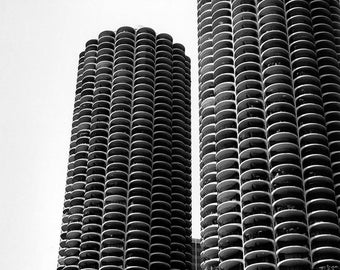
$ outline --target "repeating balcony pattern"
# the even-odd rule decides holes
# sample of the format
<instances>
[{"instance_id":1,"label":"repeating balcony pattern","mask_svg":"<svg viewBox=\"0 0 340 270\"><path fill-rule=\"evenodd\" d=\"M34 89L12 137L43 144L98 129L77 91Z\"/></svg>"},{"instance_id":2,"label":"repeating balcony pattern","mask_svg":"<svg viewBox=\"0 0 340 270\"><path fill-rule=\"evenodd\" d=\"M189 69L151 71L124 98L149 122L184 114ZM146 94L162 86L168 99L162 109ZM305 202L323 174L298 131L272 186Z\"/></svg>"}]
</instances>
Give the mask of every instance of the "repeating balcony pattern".
<instances>
[{"instance_id":1,"label":"repeating balcony pattern","mask_svg":"<svg viewBox=\"0 0 340 270\"><path fill-rule=\"evenodd\" d=\"M69 213L70 205L70 201L72 189L72 185L74 169L75 153L76 148L77 132L77 124L79 117L80 103L82 80L82 76L84 61L84 52L82 52L79 57L78 73L77 80L77 87L75 100L73 120L72 126L71 137L70 149L69 154L69 159L67 176L65 192L65 197L63 213L61 232L60 246L59 255L58 266L58 270L63 269L64 265L64 260L66 247L66 243L67 225L70 219L70 211Z\"/></svg>"},{"instance_id":2,"label":"repeating balcony pattern","mask_svg":"<svg viewBox=\"0 0 340 270\"><path fill-rule=\"evenodd\" d=\"M198 18L200 94L201 207L202 269L289 269L293 267L311 269L322 269L339 267L339 228L338 217L340 197L338 161L339 151L339 110L340 106L339 91L340 80L339 65L339 26L340 10L338 1L270 0L198 0ZM229 127L228 133L221 134L221 127ZM214 241L217 232L219 237Z\"/></svg>"},{"instance_id":3,"label":"repeating balcony pattern","mask_svg":"<svg viewBox=\"0 0 340 270\"><path fill-rule=\"evenodd\" d=\"M172 193L171 189L172 161L172 137L171 133L172 121L172 95L173 97L172 86L173 77L172 58L173 52L171 36L164 34L158 36L156 43L156 60L155 87L154 98L155 100L153 138L154 144L152 176L152 192L151 217L153 221L151 225L150 267L151 270L164 269L170 269L171 237L171 207Z\"/></svg>"},{"instance_id":4,"label":"repeating balcony pattern","mask_svg":"<svg viewBox=\"0 0 340 270\"><path fill-rule=\"evenodd\" d=\"M230 2L212 1L212 30L213 36L212 40L213 44L213 69L215 104L214 110L216 125L216 145L215 149L216 153L216 157L212 156L216 161L216 169L217 173L216 177L217 183L216 189L217 193L217 207L218 243L219 269L236 269L243 268L242 231L240 207L241 209L240 196L240 168L238 150L237 121L235 83L236 79L233 65L235 56L233 52L232 40L234 35L232 28L232 19L225 15L232 14L233 10ZM226 152L226 147L230 150ZM220 15L224 13L224 17Z\"/></svg>"},{"instance_id":5,"label":"repeating balcony pattern","mask_svg":"<svg viewBox=\"0 0 340 270\"><path fill-rule=\"evenodd\" d=\"M332 27L334 36L333 36L336 49L338 63L339 63L340 57L340 10L339 1L335 0L331 0L329 1L330 19L331 19L330 24Z\"/></svg>"},{"instance_id":6,"label":"repeating balcony pattern","mask_svg":"<svg viewBox=\"0 0 340 270\"><path fill-rule=\"evenodd\" d=\"M87 168L87 174L85 190L85 198L82 225L81 247L79 269L86 269L91 268L98 270L99 266L101 239L101 231L103 211L104 195L104 189L106 170L108 136L110 109L110 102L112 75L112 65L114 37L114 33L108 31L102 33L99 37L98 44L97 61L95 73L95 87L93 99L91 127Z\"/></svg>"},{"instance_id":7,"label":"repeating balcony pattern","mask_svg":"<svg viewBox=\"0 0 340 270\"><path fill-rule=\"evenodd\" d=\"M295 32L290 29L291 23L288 19L288 27L286 23L285 7L283 1L263 1L258 5L259 23L259 32L260 40L266 114L269 160L273 210L275 240L276 244L277 265L281 270L294 266L310 268L310 262L304 192L297 127L296 113L288 43L288 35Z\"/></svg>"},{"instance_id":8,"label":"repeating balcony pattern","mask_svg":"<svg viewBox=\"0 0 340 270\"><path fill-rule=\"evenodd\" d=\"M172 205L171 216L171 259L170 263L171 269L190 269L192 260L191 257L192 252L190 231L191 229L191 160L190 119L190 74L190 59L184 53L184 47L176 42L173 46L173 68L172 125L173 130L172 137L172 182L171 186L172 194L171 207Z\"/></svg>"},{"instance_id":9,"label":"repeating balcony pattern","mask_svg":"<svg viewBox=\"0 0 340 270\"><path fill-rule=\"evenodd\" d=\"M339 90L340 78L340 72L337 60L337 50L334 37L333 24L331 20L331 2L335 7L339 8L339 2L330 1L310 1L309 6L316 52L316 57L323 103L323 107L326 126L325 132L327 135L330 155L325 153L325 157L322 165L327 169L327 177L333 180L327 185L320 185L318 192L318 196L314 196L316 192L310 192L312 201L309 207L311 211L309 218L312 250L312 258L315 267L322 267L327 266L340 267L340 236L337 204L334 198L335 196L334 183L338 188L340 179L340 173L339 160L335 157L340 146L340 130L339 123L334 123L334 115L340 116ZM321 173L326 174L325 169ZM338 199L340 194L336 194Z\"/></svg>"},{"instance_id":10,"label":"repeating balcony pattern","mask_svg":"<svg viewBox=\"0 0 340 270\"><path fill-rule=\"evenodd\" d=\"M267 146L266 122L268 114L268 109L264 101L266 86L271 85L267 78L274 74L273 70L265 72L262 61L262 45L268 37L264 37L262 33L266 32L267 20L262 17L268 14L259 14L259 10L263 7L259 4L257 9L254 1L249 1L245 3L241 1L233 1L233 22L236 80L237 108L238 132L239 143L241 192L242 196L241 200L243 223L243 243L245 269L254 269L261 267L268 269L275 269L275 261L273 227L271 203L269 167L272 167L270 161L268 165Z\"/></svg>"},{"instance_id":11,"label":"repeating balcony pattern","mask_svg":"<svg viewBox=\"0 0 340 270\"><path fill-rule=\"evenodd\" d=\"M201 179L200 183L201 189L201 245L202 249L201 256L201 265L202 269L209 269L218 266L219 262L218 253L217 196L216 185L217 187L216 174L216 160L215 156L216 152L216 136L215 138L216 122L214 108L215 104L214 89L214 66L212 40L212 3L205 1L198 6L198 22L199 44L198 50L199 64L199 72L201 75L199 79L200 84L199 89L200 115L199 121L200 135L200 175Z\"/></svg>"},{"instance_id":12,"label":"repeating balcony pattern","mask_svg":"<svg viewBox=\"0 0 340 270\"><path fill-rule=\"evenodd\" d=\"M90 40L80 57L68 172L58 266L58 270L89 269L95 270L130 269L191 269L191 197L190 98L190 60L184 53L184 47L179 44L173 44L171 36L164 34L156 35L151 28L134 29L129 27L121 27L116 32L105 31L100 34L97 40Z\"/></svg>"},{"instance_id":13,"label":"repeating balcony pattern","mask_svg":"<svg viewBox=\"0 0 340 270\"><path fill-rule=\"evenodd\" d=\"M82 222L85 196L85 188L87 172L88 153L91 123L91 118L93 102L93 94L95 83L95 71L97 51L97 40L91 40L87 42L84 57L84 63L82 75L79 114L76 125L77 135L74 166L69 214L69 221L67 227L67 235L66 248L64 261L65 265L64 269L72 270L74 269L78 269L80 251L81 249Z\"/></svg>"},{"instance_id":14,"label":"repeating balcony pattern","mask_svg":"<svg viewBox=\"0 0 340 270\"><path fill-rule=\"evenodd\" d=\"M101 232L101 251L100 270L113 269L121 269L123 266L124 258L125 225L127 206L128 172L129 165L130 137L130 128L132 97L132 88L134 53L134 35L124 31L125 28L121 28L116 32L113 62L108 60L108 64L113 64L113 73L110 104L110 111L109 134L107 158L103 220Z\"/></svg>"}]
</instances>

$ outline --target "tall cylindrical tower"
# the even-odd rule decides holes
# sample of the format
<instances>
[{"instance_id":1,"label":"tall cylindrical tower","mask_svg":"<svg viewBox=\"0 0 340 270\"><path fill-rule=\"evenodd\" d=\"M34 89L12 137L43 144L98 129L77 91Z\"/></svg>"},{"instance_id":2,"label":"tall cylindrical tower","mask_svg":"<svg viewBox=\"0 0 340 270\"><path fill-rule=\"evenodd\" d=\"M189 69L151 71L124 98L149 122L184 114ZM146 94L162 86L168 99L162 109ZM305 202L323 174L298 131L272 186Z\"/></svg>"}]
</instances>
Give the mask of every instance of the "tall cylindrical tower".
<instances>
[{"instance_id":1,"label":"tall cylindrical tower","mask_svg":"<svg viewBox=\"0 0 340 270\"><path fill-rule=\"evenodd\" d=\"M320 1L291 0L198 0L198 30L200 113L201 203L202 269L336 269L340 267L339 199L340 195L339 136L340 118L339 21L340 15L339 2L335 0Z\"/></svg>"},{"instance_id":2,"label":"tall cylindrical tower","mask_svg":"<svg viewBox=\"0 0 340 270\"><path fill-rule=\"evenodd\" d=\"M150 28L135 29L128 27L122 27L115 31L103 31L97 39L88 41L84 52L80 53L76 94L71 139L58 266L58 270L93 269L103 270L122 269L191 269L191 148L190 115L190 59L185 55L183 45L174 42L168 34L157 34Z\"/></svg>"}]
</instances>

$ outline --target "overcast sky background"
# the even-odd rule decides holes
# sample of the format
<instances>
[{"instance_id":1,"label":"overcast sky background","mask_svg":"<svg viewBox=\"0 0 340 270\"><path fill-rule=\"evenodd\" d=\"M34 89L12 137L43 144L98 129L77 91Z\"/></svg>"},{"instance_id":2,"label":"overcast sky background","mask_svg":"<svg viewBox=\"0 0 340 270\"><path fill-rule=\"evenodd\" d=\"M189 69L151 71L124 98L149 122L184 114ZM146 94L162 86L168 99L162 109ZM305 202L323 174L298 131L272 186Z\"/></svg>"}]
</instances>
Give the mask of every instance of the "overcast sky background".
<instances>
[{"instance_id":1,"label":"overcast sky background","mask_svg":"<svg viewBox=\"0 0 340 270\"><path fill-rule=\"evenodd\" d=\"M193 191L193 237L199 237L199 177L198 154L198 99L196 1L191 0L32 0L0 0L0 7L0 128L0 181L1 185L0 208L0 270L51 270L56 268L66 173L75 90L78 55L83 50L87 40L97 37L102 30L115 30L121 26L127 25L137 28L144 26L152 27L157 33L165 32L171 34L175 42L182 43L186 49L186 54L192 59L192 81Z\"/></svg>"}]
</instances>

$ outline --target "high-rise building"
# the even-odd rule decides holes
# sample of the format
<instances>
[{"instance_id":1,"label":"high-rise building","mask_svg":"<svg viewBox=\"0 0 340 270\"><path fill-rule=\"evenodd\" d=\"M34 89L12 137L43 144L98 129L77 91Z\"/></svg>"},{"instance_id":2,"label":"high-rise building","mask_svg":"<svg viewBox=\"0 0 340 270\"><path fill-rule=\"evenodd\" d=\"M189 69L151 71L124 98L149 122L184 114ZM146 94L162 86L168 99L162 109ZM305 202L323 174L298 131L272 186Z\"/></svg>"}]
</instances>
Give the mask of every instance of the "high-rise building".
<instances>
[{"instance_id":1,"label":"high-rise building","mask_svg":"<svg viewBox=\"0 0 340 270\"><path fill-rule=\"evenodd\" d=\"M339 209L340 205L340 18L339 0L198 0L199 76L200 114L201 221L202 269L206 270L219 269L223 270L244 269L248 270L263 269L340 269Z\"/></svg>"},{"instance_id":2,"label":"high-rise building","mask_svg":"<svg viewBox=\"0 0 340 270\"><path fill-rule=\"evenodd\" d=\"M200 254L201 252L200 239L194 238L192 240L192 270L201 270L201 263Z\"/></svg>"},{"instance_id":3,"label":"high-rise building","mask_svg":"<svg viewBox=\"0 0 340 270\"><path fill-rule=\"evenodd\" d=\"M58 266L58 270L93 269L107 270L122 269L191 269L191 167L190 108L190 59L185 55L183 46L174 42L168 34L157 34L150 28L135 29L128 27L121 27L116 32L108 31L102 32L97 39L89 40L86 44L85 51L80 54L70 149Z\"/></svg>"}]
</instances>

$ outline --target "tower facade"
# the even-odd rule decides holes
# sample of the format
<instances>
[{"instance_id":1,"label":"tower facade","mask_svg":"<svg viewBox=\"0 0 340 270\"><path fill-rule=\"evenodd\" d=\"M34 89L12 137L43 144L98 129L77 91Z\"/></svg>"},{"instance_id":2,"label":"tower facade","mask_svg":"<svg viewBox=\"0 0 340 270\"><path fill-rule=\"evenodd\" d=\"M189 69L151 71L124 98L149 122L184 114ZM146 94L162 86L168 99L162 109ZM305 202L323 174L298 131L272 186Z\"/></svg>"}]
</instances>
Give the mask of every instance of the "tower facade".
<instances>
[{"instance_id":1,"label":"tower facade","mask_svg":"<svg viewBox=\"0 0 340 270\"><path fill-rule=\"evenodd\" d=\"M58 266L58 270L98 269L102 270L125 269L191 269L191 149L190 126L190 59L185 55L183 46L173 42L171 36L164 34L156 35L151 28L134 29L129 27L122 27L115 31L103 31L97 39L89 40L84 51L80 54L68 168Z\"/></svg>"},{"instance_id":2,"label":"tower facade","mask_svg":"<svg viewBox=\"0 0 340 270\"><path fill-rule=\"evenodd\" d=\"M200 142L202 270L221 269L340 269L339 211L340 201L340 74L339 70L340 50L340 17L339 0L198 0L199 76L200 114Z\"/></svg>"}]
</instances>

